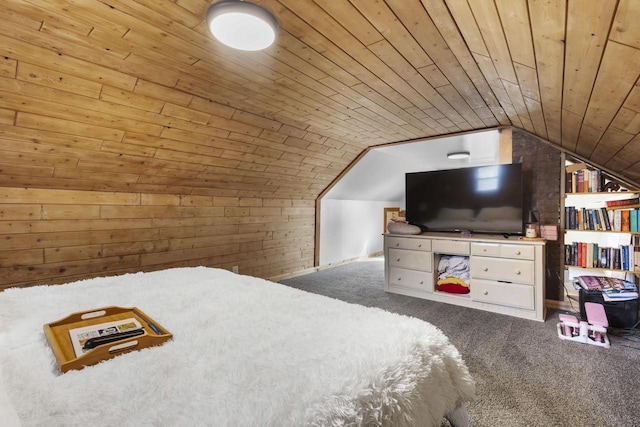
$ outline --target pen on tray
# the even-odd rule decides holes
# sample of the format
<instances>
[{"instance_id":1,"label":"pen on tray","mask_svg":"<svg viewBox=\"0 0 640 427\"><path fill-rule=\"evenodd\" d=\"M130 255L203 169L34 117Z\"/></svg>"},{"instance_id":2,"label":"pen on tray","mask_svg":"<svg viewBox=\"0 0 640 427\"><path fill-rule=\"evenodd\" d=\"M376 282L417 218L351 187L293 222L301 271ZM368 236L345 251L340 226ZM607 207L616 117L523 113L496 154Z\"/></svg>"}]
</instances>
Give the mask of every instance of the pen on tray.
<instances>
[{"instance_id":1,"label":"pen on tray","mask_svg":"<svg viewBox=\"0 0 640 427\"><path fill-rule=\"evenodd\" d=\"M154 333L158 335L162 335L163 334L162 330L161 330L156 326L152 323L151 324L150 322L146 324L152 329Z\"/></svg>"},{"instance_id":2,"label":"pen on tray","mask_svg":"<svg viewBox=\"0 0 640 427\"><path fill-rule=\"evenodd\" d=\"M123 332L106 335L100 337L92 338L88 340L84 343L83 349L87 350L92 349L98 346L109 343L144 334L144 329L140 328Z\"/></svg>"}]
</instances>

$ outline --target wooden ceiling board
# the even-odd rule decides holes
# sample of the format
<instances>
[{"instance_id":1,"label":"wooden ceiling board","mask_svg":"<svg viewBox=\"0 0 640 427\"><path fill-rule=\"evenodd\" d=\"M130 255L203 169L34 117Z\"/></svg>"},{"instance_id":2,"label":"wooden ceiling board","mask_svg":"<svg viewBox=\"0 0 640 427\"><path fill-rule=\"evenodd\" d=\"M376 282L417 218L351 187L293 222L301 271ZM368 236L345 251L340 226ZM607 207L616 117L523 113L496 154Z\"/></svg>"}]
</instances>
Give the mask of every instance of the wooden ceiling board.
<instances>
[{"instance_id":1,"label":"wooden ceiling board","mask_svg":"<svg viewBox=\"0 0 640 427\"><path fill-rule=\"evenodd\" d=\"M562 1L529 0L529 12L536 59L536 65L540 87L540 96L547 130L548 140L561 146L562 125L561 121L562 103L562 94L564 71L565 41L566 3Z\"/></svg>"},{"instance_id":2,"label":"wooden ceiling board","mask_svg":"<svg viewBox=\"0 0 640 427\"><path fill-rule=\"evenodd\" d=\"M611 123L633 88L638 79L640 67L640 50L614 42L610 40L605 50L601 65L586 112L584 121L598 131L585 140L580 136L579 145L583 143L588 144L594 147L594 151L588 155L595 156L597 148L599 160L603 158L607 160L618 151L621 138L616 138L616 143L603 137L607 131L615 135L621 135L617 132L614 132ZM612 151L609 155L603 154ZM626 64L622 68L621 64Z\"/></svg>"},{"instance_id":3,"label":"wooden ceiling board","mask_svg":"<svg viewBox=\"0 0 640 427\"><path fill-rule=\"evenodd\" d=\"M631 134L635 135L640 133L640 113L624 107L620 109L613 122L611 126Z\"/></svg>"},{"instance_id":4,"label":"wooden ceiling board","mask_svg":"<svg viewBox=\"0 0 640 427\"><path fill-rule=\"evenodd\" d=\"M437 18L433 21L445 39L449 48L470 80L468 82L463 78L451 76L452 82L459 92L476 112L484 109L486 104L493 114L493 119L501 124L506 125L510 124L508 119L487 82L467 45L470 36L463 38L460 32L467 28L474 30L478 29L474 22L467 5L466 9L462 10L463 20L468 20L471 24L460 27L452 17L453 11L447 10L452 6L440 0L423 0L423 4L430 13L437 13ZM454 65L446 71L448 75L459 72L458 68ZM471 37L481 40L480 32L470 31ZM489 56L481 41L481 46L479 50ZM489 117L481 117L485 122Z\"/></svg>"},{"instance_id":5,"label":"wooden ceiling board","mask_svg":"<svg viewBox=\"0 0 640 427\"><path fill-rule=\"evenodd\" d=\"M406 28L389 7L383 1L359 1L353 3L358 10L377 30L382 35L394 46L403 57L417 69L428 66L433 64L433 62L423 49L411 35Z\"/></svg>"},{"instance_id":6,"label":"wooden ceiling board","mask_svg":"<svg viewBox=\"0 0 640 427\"><path fill-rule=\"evenodd\" d=\"M640 14L640 3L634 0L620 0L617 9L610 36L611 40L640 49L640 28L638 28L638 17Z\"/></svg>"},{"instance_id":7,"label":"wooden ceiling board","mask_svg":"<svg viewBox=\"0 0 640 427\"><path fill-rule=\"evenodd\" d=\"M484 108L488 99L492 101L493 97L490 91L482 91L487 86L483 78L479 78L479 71L468 50L457 25L450 15L445 4L442 0L422 0L424 7L430 15L432 21L446 44L452 55L441 55L437 65L444 78L448 79L473 110Z\"/></svg>"},{"instance_id":8,"label":"wooden ceiling board","mask_svg":"<svg viewBox=\"0 0 640 427\"><path fill-rule=\"evenodd\" d=\"M625 132L615 128L616 127L609 127L605 132L602 138L602 140L606 141L606 145L603 143L597 144L590 158L597 160L598 164L601 164L614 170L618 170L622 168L614 164L608 164L610 159L624 146L631 141L634 135Z\"/></svg>"},{"instance_id":9,"label":"wooden ceiling board","mask_svg":"<svg viewBox=\"0 0 640 427\"><path fill-rule=\"evenodd\" d=\"M393 11L407 26L408 30L427 53L438 67L440 72L447 77L454 87L460 87L462 91L468 90L468 86L471 82L458 61L451 51L439 30L428 13L424 5L417 0L408 2L404 1L394 0L388 2ZM471 109L464 112L458 111L450 105L458 99L442 97L435 95L431 101L433 105L454 123L465 123L469 120L474 120L478 119L476 114ZM474 95L466 97L471 101L465 103L478 107L485 105L477 91L472 91Z\"/></svg>"},{"instance_id":10,"label":"wooden ceiling board","mask_svg":"<svg viewBox=\"0 0 640 427\"><path fill-rule=\"evenodd\" d=\"M506 36L495 5L490 2L479 0L469 0L469 4L481 33L489 54L492 59L497 72L500 78L512 84L517 84L517 79L513 65L511 55L506 40Z\"/></svg>"},{"instance_id":11,"label":"wooden ceiling board","mask_svg":"<svg viewBox=\"0 0 640 427\"><path fill-rule=\"evenodd\" d=\"M202 196L294 198L314 199L368 147L505 125L521 128L620 174L638 180L640 173L637 143L640 130L640 5L634 0L495 0L491 2L476 0L260 0L279 20L280 32L276 45L261 52L238 52L221 45L209 35L204 21L209 0L6 0L0 8L0 114L0 185L88 190L191 194Z\"/></svg>"},{"instance_id":12,"label":"wooden ceiling board","mask_svg":"<svg viewBox=\"0 0 640 427\"><path fill-rule=\"evenodd\" d=\"M343 50L321 31L327 29L322 27L318 29L310 25L292 12L285 8L280 12L290 20L291 26L286 28L292 35L307 43L308 47L319 53L324 57L324 61L330 60L353 76L356 82L362 82L378 92L387 100L401 107L409 105L405 98L398 93L392 90L386 82L377 78L375 74L353 58L350 54L351 46L346 44ZM356 45L361 44L345 30L339 32L343 39L334 41L339 42L345 39L348 43L356 41ZM310 11L301 7L293 10L304 15ZM366 55L365 50L361 46L357 53ZM312 21L317 20L312 13L307 19ZM326 20L322 22L329 22L330 28L338 28L334 25L331 25L330 21ZM295 6L297 2L291 2ZM330 31L327 36L331 37ZM315 8L316 14L318 8Z\"/></svg>"},{"instance_id":13,"label":"wooden ceiling board","mask_svg":"<svg viewBox=\"0 0 640 427\"><path fill-rule=\"evenodd\" d=\"M500 17L500 24L503 26L507 43L509 47L509 53L515 66L517 64L535 69L535 57L530 28L531 28L526 0L496 0L496 7Z\"/></svg>"},{"instance_id":14,"label":"wooden ceiling board","mask_svg":"<svg viewBox=\"0 0 640 427\"><path fill-rule=\"evenodd\" d=\"M13 3L12 7L15 11L15 4L18 3L25 5L26 14L33 15L33 8L40 8L57 14L62 13L67 17L74 19L81 22L85 22L92 27L92 31L99 30L109 33L112 37L117 38L124 36L130 28L117 20L111 19L105 15L105 8L109 7L103 3L94 3L90 5L80 0L49 0L45 2L38 0L9 0ZM37 17L42 20L42 14Z\"/></svg>"},{"instance_id":15,"label":"wooden ceiling board","mask_svg":"<svg viewBox=\"0 0 640 427\"><path fill-rule=\"evenodd\" d=\"M568 4L566 64L565 71L565 80L563 100L563 108L576 114L584 116L587 105L600 64L615 11L616 0L604 1L597 0L583 1L570 0Z\"/></svg>"},{"instance_id":16,"label":"wooden ceiling board","mask_svg":"<svg viewBox=\"0 0 640 427\"><path fill-rule=\"evenodd\" d=\"M447 8L457 25L467 45L472 53L479 54L488 58L489 54L479 27L469 4L467 0L445 0Z\"/></svg>"}]
</instances>

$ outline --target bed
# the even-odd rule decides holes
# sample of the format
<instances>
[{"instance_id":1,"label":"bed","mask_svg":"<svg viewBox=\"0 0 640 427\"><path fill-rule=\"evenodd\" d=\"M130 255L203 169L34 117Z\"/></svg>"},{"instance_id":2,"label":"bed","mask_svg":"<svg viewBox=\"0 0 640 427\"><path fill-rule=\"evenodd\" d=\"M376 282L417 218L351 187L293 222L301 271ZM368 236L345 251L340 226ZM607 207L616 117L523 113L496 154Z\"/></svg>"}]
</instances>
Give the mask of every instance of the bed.
<instances>
[{"instance_id":1,"label":"bed","mask_svg":"<svg viewBox=\"0 0 640 427\"><path fill-rule=\"evenodd\" d=\"M118 425L189 426L204 425L237 426L340 426L345 425L440 426L445 416L454 426L468 423L465 403L474 398L474 383L458 351L441 331L429 323L374 308L369 308L301 291L276 283L215 268L195 267L99 278L59 285L8 289L0 294L0 409L4 423L27 426L109 426ZM73 313L109 306L138 307L174 334L172 340L160 346L130 352L92 366L61 373L43 332L43 325Z\"/></svg>"}]
</instances>

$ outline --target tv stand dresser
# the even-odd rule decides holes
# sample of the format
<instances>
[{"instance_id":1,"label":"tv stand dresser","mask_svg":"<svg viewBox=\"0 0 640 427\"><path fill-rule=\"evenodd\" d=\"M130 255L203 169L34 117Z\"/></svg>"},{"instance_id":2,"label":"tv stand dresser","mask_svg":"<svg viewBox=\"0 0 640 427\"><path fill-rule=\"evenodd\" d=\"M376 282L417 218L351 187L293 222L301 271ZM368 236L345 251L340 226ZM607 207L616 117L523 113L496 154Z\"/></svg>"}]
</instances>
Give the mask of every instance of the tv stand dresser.
<instances>
[{"instance_id":1,"label":"tv stand dresser","mask_svg":"<svg viewBox=\"0 0 640 427\"><path fill-rule=\"evenodd\" d=\"M468 237L446 233L425 233L418 235L384 234L385 275L385 291L390 292L539 321L544 321L546 312L545 304L545 240L527 240L510 237L487 235L475 235ZM439 260L442 255L456 255L469 257L470 273L470 294L453 294L436 290Z\"/></svg>"}]
</instances>

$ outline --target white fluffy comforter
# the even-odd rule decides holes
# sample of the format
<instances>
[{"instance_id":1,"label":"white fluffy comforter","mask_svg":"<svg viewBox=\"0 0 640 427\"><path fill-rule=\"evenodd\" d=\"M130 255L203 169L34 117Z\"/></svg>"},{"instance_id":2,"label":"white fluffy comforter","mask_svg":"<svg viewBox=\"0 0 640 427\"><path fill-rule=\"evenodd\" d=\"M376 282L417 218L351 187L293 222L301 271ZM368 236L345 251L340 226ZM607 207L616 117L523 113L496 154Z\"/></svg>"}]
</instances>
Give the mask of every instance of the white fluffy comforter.
<instances>
[{"instance_id":1,"label":"white fluffy comforter","mask_svg":"<svg viewBox=\"0 0 640 427\"><path fill-rule=\"evenodd\" d=\"M237 275L224 270L199 267L94 279L58 286L41 286L0 292L0 388L4 388L23 426L245 426L440 425L443 416L474 396L474 384L457 350L436 327L419 320L315 295L256 278ZM43 333L43 325L75 312L113 305L139 308L175 335L173 340L161 346L128 353L85 369L61 374Z\"/></svg>"}]
</instances>

